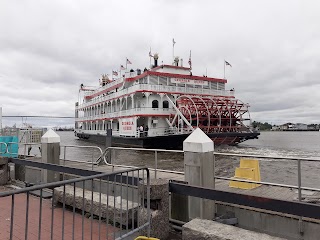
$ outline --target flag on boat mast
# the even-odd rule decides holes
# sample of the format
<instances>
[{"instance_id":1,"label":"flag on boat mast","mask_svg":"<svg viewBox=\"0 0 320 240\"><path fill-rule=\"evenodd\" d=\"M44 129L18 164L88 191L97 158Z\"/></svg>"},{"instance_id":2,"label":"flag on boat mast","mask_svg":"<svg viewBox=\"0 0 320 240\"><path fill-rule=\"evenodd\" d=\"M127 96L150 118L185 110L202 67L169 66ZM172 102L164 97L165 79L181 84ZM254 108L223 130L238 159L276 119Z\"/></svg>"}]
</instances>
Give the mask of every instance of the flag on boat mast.
<instances>
[{"instance_id":1,"label":"flag on boat mast","mask_svg":"<svg viewBox=\"0 0 320 240\"><path fill-rule=\"evenodd\" d=\"M120 70L125 70L125 67L122 65L120 65Z\"/></svg>"},{"instance_id":2,"label":"flag on boat mast","mask_svg":"<svg viewBox=\"0 0 320 240\"><path fill-rule=\"evenodd\" d=\"M226 67L227 66L228 66L232 67L232 65L228 62L225 60Z\"/></svg>"},{"instance_id":3,"label":"flag on boat mast","mask_svg":"<svg viewBox=\"0 0 320 240\"><path fill-rule=\"evenodd\" d=\"M190 51L189 62L188 60L190 70L192 70L192 66L191 53L191 49Z\"/></svg>"},{"instance_id":4,"label":"flag on boat mast","mask_svg":"<svg viewBox=\"0 0 320 240\"><path fill-rule=\"evenodd\" d=\"M117 71L113 71L112 69L112 75L117 76L118 76L118 72Z\"/></svg>"},{"instance_id":5,"label":"flag on boat mast","mask_svg":"<svg viewBox=\"0 0 320 240\"><path fill-rule=\"evenodd\" d=\"M151 46L150 48L149 55L150 58L153 57L151 50Z\"/></svg>"},{"instance_id":6,"label":"flag on boat mast","mask_svg":"<svg viewBox=\"0 0 320 240\"><path fill-rule=\"evenodd\" d=\"M127 57L126 60L126 65L125 69L127 69L127 65L129 64L133 64L132 63Z\"/></svg>"},{"instance_id":7,"label":"flag on boat mast","mask_svg":"<svg viewBox=\"0 0 320 240\"><path fill-rule=\"evenodd\" d=\"M149 53L150 63L150 70L152 68L151 59L153 57L151 49L151 46L150 49Z\"/></svg>"},{"instance_id":8,"label":"flag on boat mast","mask_svg":"<svg viewBox=\"0 0 320 240\"><path fill-rule=\"evenodd\" d=\"M175 38L172 39L173 45L173 63L175 58L174 53L174 47L176 43L177 42L173 39Z\"/></svg>"},{"instance_id":9,"label":"flag on boat mast","mask_svg":"<svg viewBox=\"0 0 320 240\"><path fill-rule=\"evenodd\" d=\"M229 66L232 67L232 66L228 61L224 60L224 80L225 78L225 66Z\"/></svg>"}]
</instances>

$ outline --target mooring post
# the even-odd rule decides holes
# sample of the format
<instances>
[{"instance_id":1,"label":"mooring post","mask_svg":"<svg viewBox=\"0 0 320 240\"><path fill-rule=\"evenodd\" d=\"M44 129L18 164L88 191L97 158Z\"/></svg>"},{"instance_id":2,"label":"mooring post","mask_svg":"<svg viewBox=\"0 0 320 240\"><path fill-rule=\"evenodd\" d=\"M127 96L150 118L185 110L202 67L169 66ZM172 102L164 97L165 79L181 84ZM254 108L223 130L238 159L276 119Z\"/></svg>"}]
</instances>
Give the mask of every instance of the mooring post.
<instances>
[{"instance_id":1,"label":"mooring post","mask_svg":"<svg viewBox=\"0 0 320 240\"><path fill-rule=\"evenodd\" d=\"M41 138L41 149L42 161L43 163L47 163L59 165L60 163L59 157L60 153L60 136L51 129L49 129ZM60 174L61 173L48 170L42 170L41 173L41 181L46 183L51 182L59 181L60 179Z\"/></svg>"},{"instance_id":2,"label":"mooring post","mask_svg":"<svg viewBox=\"0 0 320 240\"><path fill-rule=\"evenodd\" d=\"M203 187L214 188L215 179L214 178L214 143L200 128L196 128L183 143L184 157L184 161L185 181L190 185ZM214 201L210 200L197 198L193 197L189 197L189 218L192 219L199 217L203 219L213 219L215 215Z\"/></svg>"}]
</instances>

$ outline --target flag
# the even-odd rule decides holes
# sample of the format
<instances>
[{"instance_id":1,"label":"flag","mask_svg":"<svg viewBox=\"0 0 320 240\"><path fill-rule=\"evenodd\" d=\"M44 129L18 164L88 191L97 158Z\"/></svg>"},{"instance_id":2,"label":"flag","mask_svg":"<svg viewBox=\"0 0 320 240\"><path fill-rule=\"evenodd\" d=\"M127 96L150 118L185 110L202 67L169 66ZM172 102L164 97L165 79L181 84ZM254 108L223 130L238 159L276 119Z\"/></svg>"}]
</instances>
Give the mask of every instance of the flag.
<instances>
[{"instance_id":1,"label":"flag","mask_svg":"<svg viewBox=\"0 0 320 240\"><path fill-rule=\"evenodd\" d=\"M122 64L120 67L121 70L125 70L125 68Z\"/></svg>"},{"instance_id":2,"label":"flag","mask_svg":"<svg viewBox=\"0 0 320 240\"><path fill-rule=\"evenodd\" d=\"M112 71L112 73L114 76L118 76L118 72L116 71Z\"/></svg>"},{"instance_id":3,"label":"flag","mask_svg":"<svg viewBox=\"0 0 320 240\"><path fill-rule=\"evenodd\" d=\"M132 64L132 63L127 57L126 62L128 64Z\"/></svg>"},{"instance_id":4,"label":"flag","mask_svg":"<svg viewBox=\"0 0 320 240\"><path fill-rule=\"evenodd\" d=\"M149 52L149 57L153 57L152 53L151 52L151 48Z\"/></svg>"},{"instance_id":5,"label":"flag","mask_svg":"<svg viewBox=\"0 0 320 240\"><path fill-rule=\"evenodd\" d=\"M190 54L188 64L189 62L190 69L192 69L192 65L191 56L191 51L190 49Z\"/></svg>"},{"instance_id":6,"label":"flag","mask_svg":"<svg viewBox=\"0 0 320 240\"><path fill-rule=\"evenodd\" d=\"M229 62L225 61L226 66L228 66L232 67L232 66Z\"/></svg>"},{"instance_id":7,"label":"flag","mask_svg":"<svg viewBox=\"0 0 320 240\"><path fill-rule=\"evenodd\" d=\"M173 47L176 43L173 37Z\"/></svg>"}]
</instances>

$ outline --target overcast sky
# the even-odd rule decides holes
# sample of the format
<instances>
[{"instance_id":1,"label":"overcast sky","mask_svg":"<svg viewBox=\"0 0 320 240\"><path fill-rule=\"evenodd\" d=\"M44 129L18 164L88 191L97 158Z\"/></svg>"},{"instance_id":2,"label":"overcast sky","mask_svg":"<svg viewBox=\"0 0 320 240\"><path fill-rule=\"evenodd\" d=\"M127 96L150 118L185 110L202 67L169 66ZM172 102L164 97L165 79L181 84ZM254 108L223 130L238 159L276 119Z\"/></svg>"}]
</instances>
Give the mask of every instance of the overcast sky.
<instances>
[{"instance_id":1,"label":"overcast sky","mask_svg":"<svg viewBox=\"0 0 320 240\"><path fill-rule=\"evenodd\" d=\"M320 123L320 1L269 1L238 1L192 1L186 0L166 1L162 0L152 1L108 1L54 0L43 1L0 0L0 104L3 108L3 115L40 115L73 116L80 83L97 86L101 73L111 73L111 69L118 69L120 64L125 64L126 56L132 63L133 68L143 68L149 65L148 49L159 53L161 63L172 63L172 37L176 41L175 54L186 61L192 49L193 74L202 76L207 69L208 76L222 78L224 58L233 66L227 68L228 89L235 88L236 97L251 106L250 111L253 120L271 122L275 124L291 122ZM70 121L61 120L45 122L44 125L59 125L70 124ZM9 124L9 120L4 118L4 124ZM22 119L16 119L17 124L21 124ZM31 123L35 120L27 119Z\"/></svg>"}]
</instances>

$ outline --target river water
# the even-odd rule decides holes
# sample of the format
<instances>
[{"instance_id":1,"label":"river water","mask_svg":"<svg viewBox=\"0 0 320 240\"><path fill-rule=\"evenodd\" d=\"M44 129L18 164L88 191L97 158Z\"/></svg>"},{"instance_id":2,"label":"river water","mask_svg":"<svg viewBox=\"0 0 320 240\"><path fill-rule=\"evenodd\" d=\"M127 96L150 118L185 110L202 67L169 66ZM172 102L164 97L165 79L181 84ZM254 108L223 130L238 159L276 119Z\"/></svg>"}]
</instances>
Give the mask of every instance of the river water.
<instances>
[{"instance_id":1,"label":"river water","mask_svg":"<svg viewBox=\"0 0 320 240\"><path fill-rule=\"evenodd\" d=\"M249 140L236 146L231 146L215 147L215 151L226 153L248 154L283 157L320 158L320 132L262 132L258 139L254 140ZM275 161L271 159L267 161L260 161L261 179L263 181L286 184L297 185L297 161ZM112 155L117 164L140 166L155 167L155 153L151 151L150 152L131 150L118 150ZM320 162L302 162L302 186L320 188ZM183 153L158 152L158 168L183 171ZM228 176L230 177L234 175L235 167L239 166L239 157L216 156L216 176ZM68 148L66 154L66 159L73 159L90 161L97 158L99 154L98 151L90 149ZM57 132L61 138L61 145L94 146L98 146L105 150L104 146L77 139L72 132Z\"/></svg>"}]
</instances>

